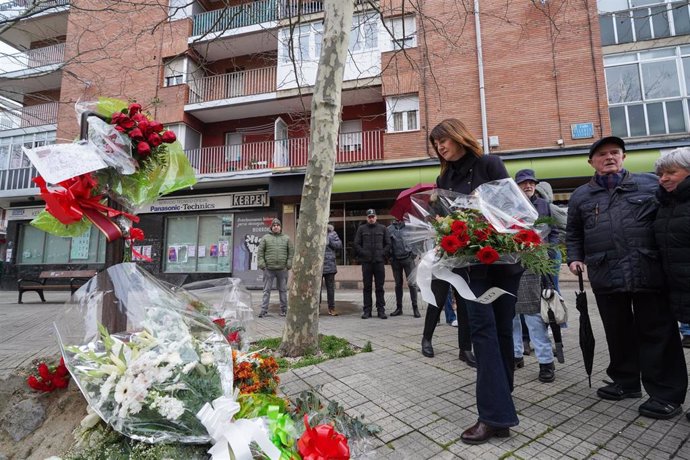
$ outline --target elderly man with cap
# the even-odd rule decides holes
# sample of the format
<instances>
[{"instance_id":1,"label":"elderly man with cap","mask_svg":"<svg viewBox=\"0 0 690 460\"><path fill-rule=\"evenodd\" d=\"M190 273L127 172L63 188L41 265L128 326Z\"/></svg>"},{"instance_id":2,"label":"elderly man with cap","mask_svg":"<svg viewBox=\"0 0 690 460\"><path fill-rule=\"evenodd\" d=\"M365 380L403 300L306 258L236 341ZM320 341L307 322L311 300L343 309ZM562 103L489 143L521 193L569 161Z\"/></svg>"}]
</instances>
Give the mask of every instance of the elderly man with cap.
<instances>
[{"instance_id":1,"label":"elderly man with cap","mask_svg":"<svg viewBox=\"0 0 690 460\"><path fill-rule=\"evenodd\" d=\"M542 319L540 314L542 281L538 275L530 271L525 271L522 275L517 295L517 300L515 310L516 314L513 320L514 360L516 369L524 366L523 354L524 350L522 324L519 316L523 317L529 333L540 368L538 376L539 381L545 383L553 382L555 378L555 370L553 353L547 331L547 326ZM515 181L538 212L539 217L551 217L551 212L549 204L546 200L536 195L536 186L539 182L532 169L524 169L516 172ZM547 238L549 244L558 244L558 230L553 226Z\"/></svg>"},{"instance_id":2,"label":"elderly man with cap","mask_svg":"<svg viewBox=\"0 0 690 460\"><path fill-rule=\"evenodd\" d=\"M659 253L655 243L653 226L658 205L655 195L658 188L658 178L652 174L634 174L624 169L623 164L626 157L624 140L611 136L595 142L589 150L589 162L596 172L591 180L574 191L570 199L566 232L567 260L570 271L575 274L587 267L588 275L604 327L610 358L607 373L612 380L596 391L601 399L618 401L627 398L641 398L641 383L649 397L638 409L641 415L657 419L670 419L681 412L688 384L686 366L677 327L663 291L664 280Z\"/></svg>"},{"instance_id":3,"label":"elderly man with cap","mask_svg":"<svg viewBox=\"0 0 690 460\"><path fill-rule=\"evenodd\" d=\"M363 310L362 319L371 318L373 305L372 294L372 277L375 281L376 306L379 319L386 319L384 291L385 273L385 258L390 246L390 237L387 229L384 225L377 223L377 216L374 209L367 209L367 222L360 225L357 230L354 241L355 254L361 264L363 280Z\"/></svg>"}]
</instances>

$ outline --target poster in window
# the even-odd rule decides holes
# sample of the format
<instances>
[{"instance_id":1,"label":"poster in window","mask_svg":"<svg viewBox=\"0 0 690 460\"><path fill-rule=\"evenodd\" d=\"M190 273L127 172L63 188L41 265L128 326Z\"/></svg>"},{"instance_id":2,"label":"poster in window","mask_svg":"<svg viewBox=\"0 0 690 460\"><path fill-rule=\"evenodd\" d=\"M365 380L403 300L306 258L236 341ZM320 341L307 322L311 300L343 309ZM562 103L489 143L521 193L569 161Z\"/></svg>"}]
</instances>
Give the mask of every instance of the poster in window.
<instances>
[{"instance_id":1,"label":"poster in window","mask_svg":"<svg viewBox=\"0 0 690 460\"><path fill-rule=\"evenodd\" d=\"M71 244L70 255L70 260L88 260L89 258L90 240L91 232L92 231L88 230L79 236L71 238L72 242Z\"/></svg>"},{"instance_id":2,"label":"poster in window","mask_svg":"<svg viewBox=\"0 0 690 460\"><path fill-rule=\"evenodd\" d=\"M218 244L211 244L210 246L209 253L210 257L218 257L218 250L219 252Z\"/></svg>"},{"instance_id":3,"label":"poster in window","mask_svg":"<svg viewBox=\"0 0 690 460\"><path fill-rule=\"evenodd\" d=\"M219 245L218 243L219 249L219 257L226 257L228 256L229 246L229 242L226 240L219 240Z\"/></svg>"},{"instance_id":4,"label":"poster in window","mask_svg":"<svg viewBox=\"0 0 690 460\"><path fill-rule=\"evenodd\" d=\"M188 253L187 249L188 245L185 244L177 246L177 262L182 264L187 263Z\"/></svg>"},{"instance_id":5,"label":"poster in window","mask_svg":"<svg viewBox=\"0 0 690 460\"><path fill-rule=\"evenodd\" d=\"M197 253L196 249L197 249L196 245L188 245L187 248L187 253L188 257L196 257L196 253Z\"/></svg>"},{"instance_id":6,"label":"poster in window","mask_svg":"<svg viewBox=\"0 0 690 460\"><path fill-rule=\"evenodd\" d=\"M206 246L204 245L199 245L197 249L197 256L198 258L202 258L206 256Z\"/></svg>"},{"instance_id":7,"label":"poster in window","mask_svg":"<svg viewBox=\"0 0 690 460\"><path fill-rule=\"evenodd\" d=\"M170 246L168 250L168 262L171 263L177 263L177 247L175 246Z\"/></svg>"},{"instance_id":8,"label":"poster in window","mask_svg":"<svg viewBox=\"0 0 690 460\"><path fill-rule=\"evenodd\" d=\"M258 249L260 240L269 230L268 226L276 214L269 212L257 212L237 213L234 217L234 223L232 247L233 254L232 267L233 277L241 278L245 285L249 287L261 287L263 283L262 273L258 269Z\"/></svg>"}]
</instances>

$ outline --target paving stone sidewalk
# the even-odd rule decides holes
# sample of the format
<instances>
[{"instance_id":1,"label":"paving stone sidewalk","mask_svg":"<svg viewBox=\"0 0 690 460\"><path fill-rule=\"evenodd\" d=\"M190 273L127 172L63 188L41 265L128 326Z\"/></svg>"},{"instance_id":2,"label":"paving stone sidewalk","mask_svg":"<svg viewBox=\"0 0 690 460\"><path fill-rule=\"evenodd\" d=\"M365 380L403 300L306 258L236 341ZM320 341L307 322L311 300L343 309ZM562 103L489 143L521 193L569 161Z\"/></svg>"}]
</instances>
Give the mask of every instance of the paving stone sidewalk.
<instances>
[{"instance_id":1,"label":"paving stone sidewalk","mask_svg":"<svg viewBox=\"0 0 690 460\"><path fill-rule=\"evenodd\" d=\"M588 384L578 344L578 315L574 307L576 283L564 282L561 287L570 309L569 327L563 330L566 363L556 365L556 380L552 384L537 381L538 364L534 355L525 357L525 367L516 371L514 398L521 422L506 439L495 439L481 446L467 446L460 441L460 433L476 422L475 391L475 371L458 360L457 329L446 325L442 318L433 340L436 357L429 359L421 355L420 344L423 319L412 318L409 298L406 293L403 316L383 320L376 318L361 320L361 293L353 290L338 290L336 294L338 317L327 316L325 302L321 307L320 332L340 336L359 346L371 343L374 351L295 370L282 375L282 390L290 397L307 388L319 386L325 398L340 401L351 415L365 415L366 420L377 423L383 430L373 441L373 459L563 459L690 459L690 423L683 415L664 422L639 416L636 408L644 400L604 401L596 397L596 389L604 378L608 358L603 329L590 291L588 295L596 342L592 388ZM37 357L55 355L57 346L52 329L52 318L59 314L67 297L64 293L46 293L49 302L17 304L17 292L0 291L0 378ZM269 317L255 320L253 333L257 338L281 336L283 324L275 291ZM387 292L386 299L388 313L395 308L393 292ZM252 291L255 309L259 310L260 292ZM26 293L24 302L36 302L35 293Z\"/></svg>"}]
</instances>

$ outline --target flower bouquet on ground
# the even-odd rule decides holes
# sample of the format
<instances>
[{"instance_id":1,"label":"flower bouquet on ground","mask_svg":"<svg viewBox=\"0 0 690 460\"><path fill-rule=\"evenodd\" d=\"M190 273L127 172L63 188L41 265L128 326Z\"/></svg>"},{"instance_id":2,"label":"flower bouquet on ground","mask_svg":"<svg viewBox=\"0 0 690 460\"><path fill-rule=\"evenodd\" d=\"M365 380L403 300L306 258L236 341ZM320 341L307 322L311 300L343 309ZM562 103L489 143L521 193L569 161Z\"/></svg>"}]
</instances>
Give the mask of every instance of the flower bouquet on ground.
<instances>
[{"instance_id":1,"label":"flower bouquet on ground","mask_svg":"<svg viewBox=\"0 0 690 460\"><path fill-rule=\"evenodd\" d=\"M461 292L456 282L463 284L450 273L453 269L475 265L510 264L520 263L524 268L541 275L553 273L555 269L548 253L550 246L544 239L549 230L548 225L540 224L537 211L512 179L504 179L480 185L471 196L445 190L426 191L412 196L413 212L407 215L404 236L408 241L423 257L417 274L422 278L417 281L424 286L430 284L431 276L449 280Z\"/></svg>"},{"instance_id":2,"label":"flower bouquet on ground","mask_svg":"<svg viewBox=\"0 0 690 460\"><path fill-rule=\"evenodd\" d=\"M190 306L186 298L173 292L135 264L113 265L92 279L75 293L64 314L56 321L55 326L65 363L90 406L103 420L119 432L134 439L149 442L170 442L199 443L208 442L211 438L197 417L199 410L207 403L220 397L232 395L232 351L226 340L213 322Z\"/></svg>"},{"instance_id":3,"label":"flower bouquet on ground","mask_svg":"<svg viewBox=\"0 0 690 460\"><path fill-rule=\"evenodd\" d=\"M181 292L191 295L190 303L201 313L207 316L219 327L234 350L246 351L249 347L253 322L253 315L251 295L238 278L218 278L220 279L207 280L186 284L180 288Z\"/></svg>"}]
</instances>

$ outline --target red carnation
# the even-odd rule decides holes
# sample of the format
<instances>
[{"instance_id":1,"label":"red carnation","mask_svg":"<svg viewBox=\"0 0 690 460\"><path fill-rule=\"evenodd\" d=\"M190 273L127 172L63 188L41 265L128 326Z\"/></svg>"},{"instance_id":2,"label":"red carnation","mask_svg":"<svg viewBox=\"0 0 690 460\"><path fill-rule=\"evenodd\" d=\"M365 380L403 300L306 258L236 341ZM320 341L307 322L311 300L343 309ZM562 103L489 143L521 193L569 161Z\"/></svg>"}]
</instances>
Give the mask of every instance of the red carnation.
<instances>
[{"instance_id":1,"label":"red carnation","mask_svg":"<svg viewBox=\"0 0 690 460\"><path fill-rule=\"evenodd\" d=\"M130 229L129 234L129 239L133 240L140 241L144 239L144 233L142 229L134 227Z\"/></svg>"},{"instance_id":2,"label":"red carnation","mask_svg":"<svg viewBox=\"0 0 690 460\"><path fill-rule=\"evenodd\" d=\"M148 143L149 143L151 147L155 148L162 144L162 140L160 135L157 133L151 133L148 137Z\"/></svg>"},{"instance_id":3,"label":"red carnation","mask_svg":"<svg viewBox=\"0 0 690 460\"><path fill-rule=\"evenodd\" d=\"M461 242L457 236L453 235L447 235L442 238L441 243L441 247L449 254L454 254L459 249L463 246Z\"/></svg>"},{"instance_id":4,"label":"red carnation","mask_svg":"<svg viewBox=\"0 0 690 460\"><path fill-rule=\"evenodd\" d=\"M476 257L481 263L486 264L491 264L495 262L500 258L499 254L496 250L489 246L485 246L476 253Z\"/></svg>"},{"instance_id":5,"label":"red carnation","mask_svg":"<svg viewBox=\"0 0 690 460\"><path fill-rule=\"evenodd\" d=\"M168 143L172 143L176 141L176 136L174 132L170 130L166 130L162 135L162 138L163 142Z\"/></svg>"},{"instance_id":6,"label":"red carnation","mask_svg":"<svg viewBox=\"0 0 690 460\"><path fill-rule=\"evenodd\" d=\"M132 116L142 111L142 107L140 104L136 103L133 103L128 106L129 115Z\"/></svg>"},{"instance_id":7,"label":"red carnation","mask_svg":"<svg viewBox=\"0 0 690 460\"><path fill-rule=\"evenodd\" d=\"M212 321L222 329L225 328L226 324L226 322L224 318L219 318Z\"/></svg>"},{"instance_id":8,"label":"red carnation","mask_svg":"<svg viewBox=\"0 0 690 460\"><path fill-rule=\"evenodd\" d=\"M228 342L233 343L234 343L238 342L240 337L239 335L239 331L233 331L232 333L228 334L227 338Z\"/></svg>"},{"instance_id":9,"label":"red carnation","mask_svg":"<svg viewBox=\"0 0 690 460\"><path fill-rule=\"evenodd\" d=\"M142 156L147 156L151 154L151 149L150 145L146 142L139 142L137 146L137 153Z\"/></svg>"},{"instance_id":10,"label":"red carnation","mask_svg":"<svg viewBox=\"0 0 690 460\"><path fill-rule=\"evenodd\" d=\"M467 222L456 220L451 225L451 229L452 233L457 235L468 232L467 231L468 227L466 223Z\"/></svg>"}]
</instances>

